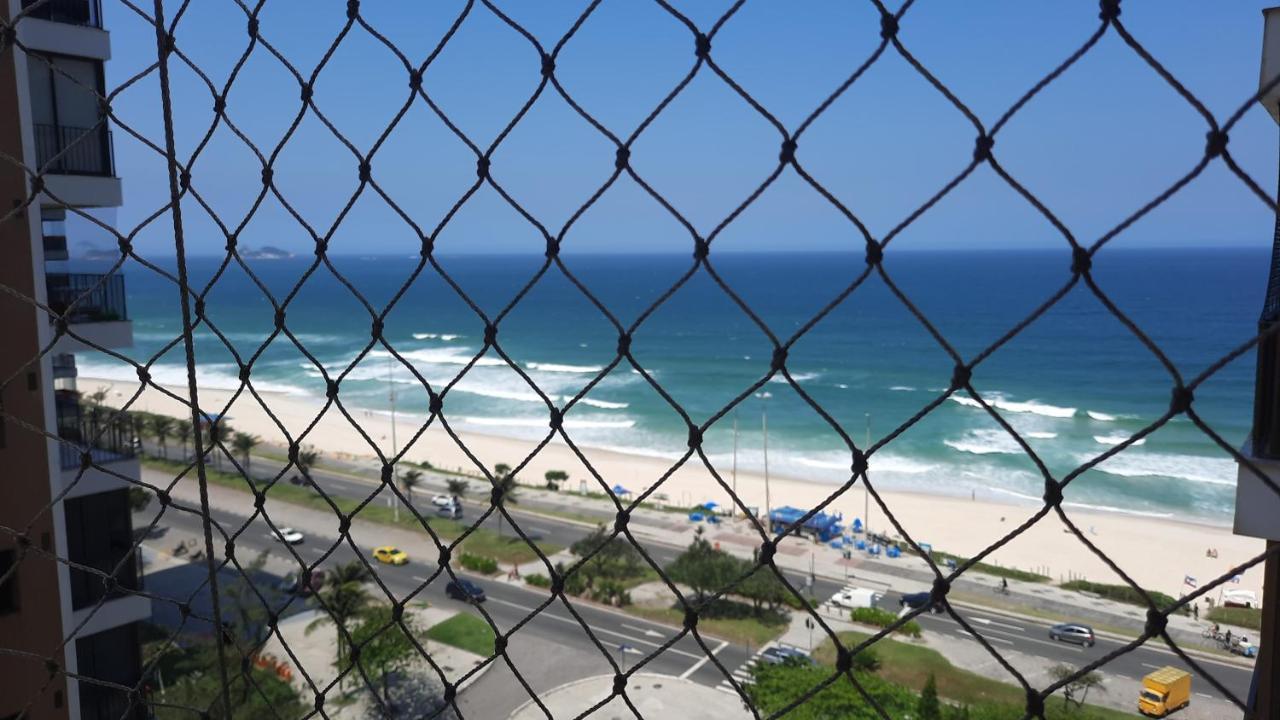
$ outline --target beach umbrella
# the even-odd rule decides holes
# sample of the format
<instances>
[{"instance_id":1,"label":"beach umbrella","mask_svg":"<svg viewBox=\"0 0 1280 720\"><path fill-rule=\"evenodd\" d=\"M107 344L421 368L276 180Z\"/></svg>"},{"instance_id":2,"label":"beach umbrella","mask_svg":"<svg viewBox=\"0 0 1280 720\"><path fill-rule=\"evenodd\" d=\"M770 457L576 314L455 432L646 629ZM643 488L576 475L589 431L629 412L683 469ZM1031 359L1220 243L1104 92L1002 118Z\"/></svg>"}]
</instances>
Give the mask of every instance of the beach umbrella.
<instances>
[{"instance_id":1,"label":"beach umbrella","mask_svg":"<svg viewBox=\"0 0 1280 720\"><path fill-rule=\"evenodd\" d=\"M708 510L715 510L719 505L714 501L706 501L701 505Z\"/></svg>"},{"instance_id":2,"label":"beach umbrella","mask_svg":"<svg viewBox=\"0 0 1280 720\"><path fill-rule=\"evenodd\" d=\"M612 492L616 495L629 495L631 492L619 484L615 484L612 489Z\"/></svg>"}]
</instances>

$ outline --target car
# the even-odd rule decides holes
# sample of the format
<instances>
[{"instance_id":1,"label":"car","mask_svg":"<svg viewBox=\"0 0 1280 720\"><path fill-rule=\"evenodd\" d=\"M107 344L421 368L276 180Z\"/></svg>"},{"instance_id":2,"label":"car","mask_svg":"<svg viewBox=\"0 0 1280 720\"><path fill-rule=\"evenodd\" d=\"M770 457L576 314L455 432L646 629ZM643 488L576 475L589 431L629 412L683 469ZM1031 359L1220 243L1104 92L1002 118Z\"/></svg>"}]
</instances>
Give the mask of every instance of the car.
<instances>
[{"instance_id":1,"label":"car","mask_svg":"<svg viewBox=\"0 0 1280 720\"><path fill-rule=\"evenodd\" d=\"M292 545L296 545L302 543L304 539L304 535L300 532L290 527L280 527L273 533L274 537L277 542L284 542Z\"/></svg>"},{"instance_id":2,"label":"car","mask_svg":"<svg viewBox=\"0 0 1280 720\"><path fill-rule=\"evenodd\" d=\"M460 505L450 505L448 506L437 506L435 511L437 516L453 519L460 519L462 516L462 509Z\"/></svg>"},{"instance_id":3,"label":"car","mask_svg":"<svg viewBox=\"0 0 1280 720\"><path fill-rule=\"evenodd\" d=\"M408 563L408 555L401 550L393 546L381 546L373 550L372 555L374 559L384 564L397 565L403 565Z\"/></svg>"},{"instance_id":4,"label":"car","mask_svg":"<svg viewBox=\"0 0 1280 720\"><path fill-rule=\"evenodd\" d=\"M918 609L927 606L932 613L939 614L945 612L940 603L933 603L931 593L927 592L912 593L903 594L899 601L900 606Z\"/></svg>"},{"instance_id":5,"label":"car","mask_svg":"<svg viewBox=\"0 0 1280 720\"><path fill-rule=\"evenodd\" d=\"M845 588L836 594L830 599L830 603L834 606L847 609L866 608L875 608L883 597L883 593L863 588Z\"/></svg>"},{"instance_id":6,"label":"car","mask_svg":"<svg viewBox=\"0 0 1280 720\"><path fill-rule=\"evenodd\" d=\"M1077 623L1062 623L1050 627L1048 634L1050 639L1057 641L1082 645L1086 647L1092 647L1097 641L1092 627Z\"/></svg>"},{"instance_id":7,"label":"car","mask_svg":"<svg viewBox=\"0 0 1280 720\"><path fill-rule=\"evenodd\" d=\"M784 664L795 665L812 665L813 661L809 654L798 648L782 645L767 647L759 656L759 662L771 665L780 665Z\"/></svg>"},{"instance_id":8,"label":"car","mask_svg":"<svg viewBox=\"0 0 1280 720\"><path fill-rule=\"evenodd\" d=\"M453 496L445 494L439 494L432 497L431 502L432 505L439 508L453 506L455 503L455 499Z\"/></svg>"},{"instance_id":9,"label":"car","mask_svg":"<svg viewBox=\"0 0 1280 720\"><path fill-rule=\"evenodd\" d=\"M446 586L446 594L449 598L479 603L486 600L486 596L484 591L480 586L473 582L464 578L460 578L450 581Z\"/></svg>"},{"instance_id":10,"label":"car","mask_svg":"<svg viewBox=\"0 0 1280 720\"><path fill-rule=\"evenodd\" d=\"M324 586L328 578L326 571L322 570L315 570L306 576L307 582L300 582L299 574L291 573L284 578L277 587L282 592L303 597L307 597L320 591Z\"/></svg>"}]
</instances>

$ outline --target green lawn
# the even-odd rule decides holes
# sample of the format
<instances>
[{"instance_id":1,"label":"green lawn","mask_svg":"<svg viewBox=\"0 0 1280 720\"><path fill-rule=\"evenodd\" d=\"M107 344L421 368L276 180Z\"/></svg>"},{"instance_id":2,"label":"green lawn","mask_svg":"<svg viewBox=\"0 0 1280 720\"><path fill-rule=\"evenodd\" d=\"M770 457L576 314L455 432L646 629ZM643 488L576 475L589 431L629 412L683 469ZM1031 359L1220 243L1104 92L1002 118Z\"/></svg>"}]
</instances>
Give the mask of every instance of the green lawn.
<instances>
[{"instance_id":1,"label":"green lawn","mask_svg":"<svg viewBox=\"0 0 1280 720\"><path fill-rule=\"evenodd\" d=\"M501 563L525 563L537 558L536 552L510 530L502 536L483 527L471 533L461 544L461 550L472 554L490 557ZM291 503L332 513L333 509L319 494L307 487L293 485L282 479L266 492L270 501ZM409 511L401 511L398 523L392 509L375 502L367 505L355 516L362 520L401 527L408 530L425 533L422 524ZM445 542L451 541L462 535L467 526L460 521L423 514L426 524ZM247 493L251 491L241 475L208 467L205 475L210 482ZM146 457L143 461L146 466L175 474L187 467L181 463ZM341 513L349 514L360 504L355 500L343 497L329 496ZM561 547L551 543L540 542L536 545L548 556L561 551Z\"/></svg>"},{"instance_id":2,"label":"green lawn","mask_svg":"<svg viewBox=\"0 0 1280 720\"><path fill-rule=\"evenodd\" d=\"M1261 630L1261 617L1262 613L1261 608L1216 607L1209 610L1205 618L1211 622L1223 623L1255 630Z\"/></svg>"},{"instance_id":3,"label":"green lawn","mask_svg":"<svg viewBox=\"0 0 1280 720\"><path fill-rule=\"evenodd\" d=\"M451 618L428 629L426 635L430 639L485 657L493 655L495 634L490 626L481 618L465 613L459 613Z\"/></svg>"},{"instance_id":4,"label":"green lawn","mask_svg":"<svg viewBox=\"0 0 1280 720\"><path fill-rule=\"evenodd\" d=\"M757 648L781 635L789 625L788 621L772 622L755 618L710 618L700 617L697 628L701 634L713 636L752 648ZM679 627L683 625L684 613L674 608L662 608L626 606L623 611L643 618Z\"/></svg>"},{"instance_id":5,"label":"green lawn","mask_svg":"<svg viewBox=\"0 0 1280 720\"><path fill-rule=\"evenodd\" d=\"M881 665L875 675L892 683L918 692L923 688L930 674L935 677L939 696L955 703L973 705L993 703L1021 706L1025 704L1025 694L1012 678L1006 683L955 667L937 651L915 643L897 641L885 638L876 642L870 649L879 657ZM836 652L830 640L824 640L813 652L814 660L827 665L834 665ZM838 633L842 643L849 647L868 639L869 635L856 632ZM1132 714L1091 706L1099 718L1133 718ZM1054 703L1051 699L1046 705L1061 706L1061 699Z\"/></svg>"}]
</instances>

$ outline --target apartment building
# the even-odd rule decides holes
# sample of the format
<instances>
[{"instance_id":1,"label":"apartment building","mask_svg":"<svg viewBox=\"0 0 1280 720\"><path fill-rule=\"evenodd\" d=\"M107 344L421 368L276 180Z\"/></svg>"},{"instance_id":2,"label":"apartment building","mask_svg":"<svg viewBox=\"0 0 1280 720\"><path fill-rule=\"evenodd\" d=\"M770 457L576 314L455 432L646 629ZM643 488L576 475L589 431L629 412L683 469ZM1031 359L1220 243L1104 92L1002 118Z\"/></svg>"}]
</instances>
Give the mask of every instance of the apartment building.
<instances>
[{"instance_id":1,"label":"apartment building","mask_svg":"<svg viewBox=\"0 0 1280 720\"><path fill-rule=\"evenodd\" d=\"M139 559L133 553L128 480L140 477L133 433L90 400L91 389L76 386L76 353L91 352L90 345L117 350L133 344L122 275L75 271L77 238L68 236L68 219L78 211L116 207L122 204L122 183L115 173L111 132L101 110L105 64L110 56L110 38L102 23L100 0L0 0L0 17L16 23L19 48L0 48L0 149L42 175L37 181L9 162L0 162L0 199L5 209L21 206L34 188L42 192L20 215L0 224L0 282L46 305L55 315L9 295L0 300L0 381L9 380L0 390L0 525L12 530L0 533L0 633L7 645L29 654L0 656L0 717L103 719L146 716L139 706L128 712L129 696L108 685L136 686L141 672L138 622L150 618L150 601L133 593L142 583ZM112 583L80 568L91 568L114 577Z\"/></svg>"}]
</instances>

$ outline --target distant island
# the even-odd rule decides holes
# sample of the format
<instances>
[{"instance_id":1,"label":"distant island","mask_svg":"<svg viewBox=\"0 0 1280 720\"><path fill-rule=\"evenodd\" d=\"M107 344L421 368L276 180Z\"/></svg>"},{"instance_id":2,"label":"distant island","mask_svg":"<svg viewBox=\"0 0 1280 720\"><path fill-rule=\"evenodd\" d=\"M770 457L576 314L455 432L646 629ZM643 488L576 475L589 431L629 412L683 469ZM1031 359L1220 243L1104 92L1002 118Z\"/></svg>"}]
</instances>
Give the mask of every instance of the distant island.
<instances>
[{"instance_id":1,"label":"distant island","mask_svg":"<svg viewBox=\"0 0 1280 720\"><path fill-rule=\"evenodd\" d=\"M258 249L254 249L246 247L240 253L244 259L267 260L290 259L294 257L294 253L285 250L274 246L263 246Z\"/></svg>"}]
</instances>

